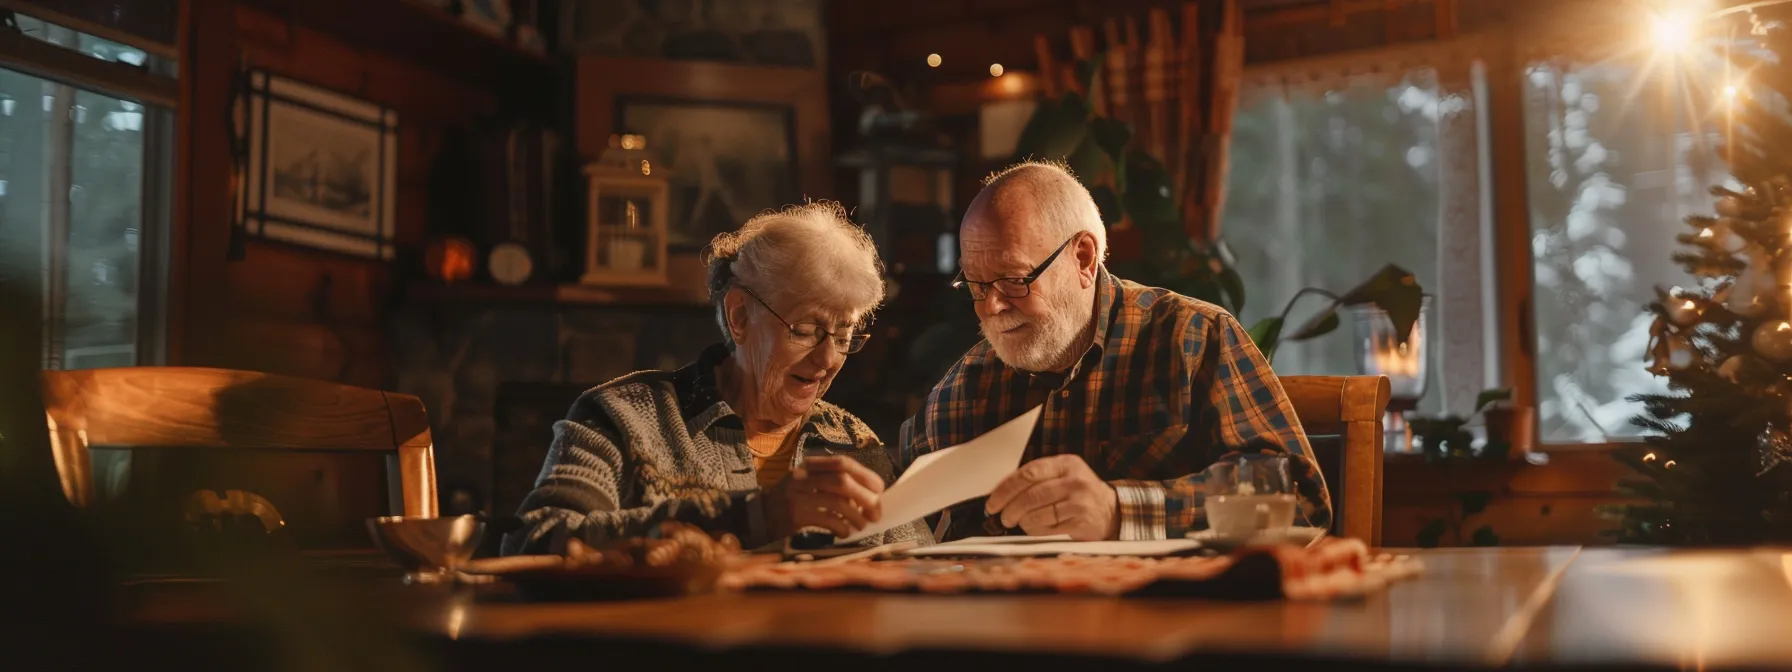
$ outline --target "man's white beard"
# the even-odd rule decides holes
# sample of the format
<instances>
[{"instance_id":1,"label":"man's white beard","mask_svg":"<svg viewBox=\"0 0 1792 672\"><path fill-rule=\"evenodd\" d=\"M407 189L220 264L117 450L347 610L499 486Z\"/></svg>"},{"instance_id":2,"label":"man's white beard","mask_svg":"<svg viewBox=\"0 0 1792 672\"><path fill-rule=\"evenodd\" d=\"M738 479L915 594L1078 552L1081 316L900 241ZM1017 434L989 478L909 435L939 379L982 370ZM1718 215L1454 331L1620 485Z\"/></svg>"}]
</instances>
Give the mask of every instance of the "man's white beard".
<instances>
[{"instance_id":1,"label":"man's white beard","mask_svg":"<svg viewBox=\"0 0 1792 672\"><path fill-rule=\"evenodd\" d=\"M1071 348L1092 317L1092 305L1071 286L1063 287L1056 300L1049 300L1045 319L1035 320L1013 310L980 323L981 330L1002 362L1021 370L1039 372L1053 371L1069 359ZM1005 335L1000 332L1020 324L1032 325L1026 334Z\"/></svg>"}]
</instances>

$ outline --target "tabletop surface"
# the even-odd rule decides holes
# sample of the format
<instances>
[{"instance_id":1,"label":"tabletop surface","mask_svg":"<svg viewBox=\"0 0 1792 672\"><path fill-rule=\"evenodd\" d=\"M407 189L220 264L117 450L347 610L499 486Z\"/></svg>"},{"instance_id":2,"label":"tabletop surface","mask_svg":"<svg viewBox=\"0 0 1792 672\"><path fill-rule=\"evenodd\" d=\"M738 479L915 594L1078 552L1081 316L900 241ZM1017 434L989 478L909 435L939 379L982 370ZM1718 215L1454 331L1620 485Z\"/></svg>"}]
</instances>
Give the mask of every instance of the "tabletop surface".
<instances>
[{"instance_id":1,"label":"tabletop surface","mask_svg":"<svg viewBox=\"0 0 1792 672\"><path fill-rule=\"evenodd\" d=\"M1643 664L1682 667L1792 666L1792 554L1772 549L1705 551L1563 547L1396 550L1422 559L1425 573L1365 599L1341 602L1234 602L1037 595L909 595L862 593L749 593L621 602L531 603L493 597L488 593L382 582L355 593L368 614L384 614L413 632L453 641L523 641L538 637L674 642L713 651L772 645L849 651L877 656L919 650L1078 655L1138 662L1166 662L1212 655L1274 653L1321 659L1496 667L1509 665ZM161 624L223 618L219 601L179 587L159 587L135 602L134 620ZM296 586L288 599L305 599Z\"/></svg>"}]
</instances>

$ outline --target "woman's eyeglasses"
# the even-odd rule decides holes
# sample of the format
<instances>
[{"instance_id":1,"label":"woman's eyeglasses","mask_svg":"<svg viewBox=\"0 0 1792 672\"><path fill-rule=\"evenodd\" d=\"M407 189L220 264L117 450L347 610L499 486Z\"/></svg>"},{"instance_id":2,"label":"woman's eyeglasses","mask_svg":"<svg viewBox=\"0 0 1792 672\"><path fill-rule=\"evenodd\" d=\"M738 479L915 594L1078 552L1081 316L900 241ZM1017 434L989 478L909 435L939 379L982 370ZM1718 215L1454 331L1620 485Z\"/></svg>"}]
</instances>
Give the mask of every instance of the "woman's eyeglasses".
<instances>
[{"instance_id":1,"label":"woman's eyeglasses","mask_svg":"<svg viewBox=\"0 0 1792 672\"><path fill-rule=\"evenodd\" d=\"M1019 299L1029 295L1031 286L1067 247L1072 242L1076 240L1080 233L1070 237L1045 259L1026 275L1021 277L1006 277L986 282L968 280L961 269L955 277L951 286L955 289L964 291L970 300L977 301L984 300L993 286L1007 298Z\"/></svg>"},{"instance_id":2,"label":"woman's eyeglasses","mask_svg":"<svg viewBox=\"0 0 1792 672\"><path fill-rule=\"evenodd\" d=\"M783 318L761 297L747 286L738 284L736 285L765 307L774 317L787 326L792 342L807 349L818 347L825 341L831 341L836 349L843 354L853 354L861 351L871 334L860 331L858 327L849 327L842 333L831 332L814 323L808 322L793 324Z\"/></svg>"}]
</instances>

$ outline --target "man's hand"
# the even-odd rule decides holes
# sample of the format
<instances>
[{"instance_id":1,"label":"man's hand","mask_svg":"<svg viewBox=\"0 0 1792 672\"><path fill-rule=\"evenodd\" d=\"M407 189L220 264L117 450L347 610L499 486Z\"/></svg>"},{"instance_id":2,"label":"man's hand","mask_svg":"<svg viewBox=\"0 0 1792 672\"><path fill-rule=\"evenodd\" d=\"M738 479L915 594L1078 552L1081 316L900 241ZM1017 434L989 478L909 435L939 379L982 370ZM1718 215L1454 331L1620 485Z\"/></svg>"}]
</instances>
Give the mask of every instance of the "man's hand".
<instances>
[{"instance_id":1,"label":"man's hand","mask_svg":"<svg viewBox=\"0 0 1792 672\"><path fill-rule=\"evenodd\" d=\"M881 518L880 496L884 488L882 478L850 457L806 457L801 467L767 494L768 533L775 538L787 537L806 527L826 528L838 537L848 536Z\"/></svg>"},{"instance_id":2,"label":"man's hand","mask_svg":"<svg viewBox=\"0 0 1792 672\"><path fill-rule=\"evenodd\" d=\"M1117 493L1113 487L1099 478L1078 455L1057 455L1034 460L1024 465L998 485L986 500L986 514L999 517L1003 525L1010 528L1018 526L1030 536L1066 534L1076 541L1112 540L1118 537L1119 526Z\"/></svg>"}]
</instances>

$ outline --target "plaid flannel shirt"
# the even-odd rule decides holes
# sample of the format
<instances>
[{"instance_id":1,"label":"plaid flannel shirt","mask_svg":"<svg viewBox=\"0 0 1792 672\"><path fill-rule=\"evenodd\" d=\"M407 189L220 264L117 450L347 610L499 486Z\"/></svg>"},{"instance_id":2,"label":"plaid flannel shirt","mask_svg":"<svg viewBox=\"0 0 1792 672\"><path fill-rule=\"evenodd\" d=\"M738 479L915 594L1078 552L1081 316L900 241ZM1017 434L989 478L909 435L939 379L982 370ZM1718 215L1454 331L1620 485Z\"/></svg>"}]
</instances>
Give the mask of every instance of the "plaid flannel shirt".
<instances>
[{"instance_id":1,"label":"plaid flannel shirt","mask_svg":"<svg viewBox=\"0 0 1792 672\"><path fill-rule=\"evenodd\" d=\"M1121 540L1171 539L1205 527L1203 469L1223 458L1249 452L1288 455L1302 524L1321 528L1330 526L1331 508L1327 488L1304 433L1279 381L1236 317L1216 305L1114 277L1104 268L1099 272L1093 341L1078 362L1065 374L1032 374L1002 363L987 341L978 342L936 385L917 415L903 424L894 461L899 473L921 455L970 440L1043 403L1044 408L1023 460L1068 453L1080 455L1097 474L1117 489ZM984 512L982 498L952 507L942 540L1011 533Z\"/></svg>"}]
</instances>

